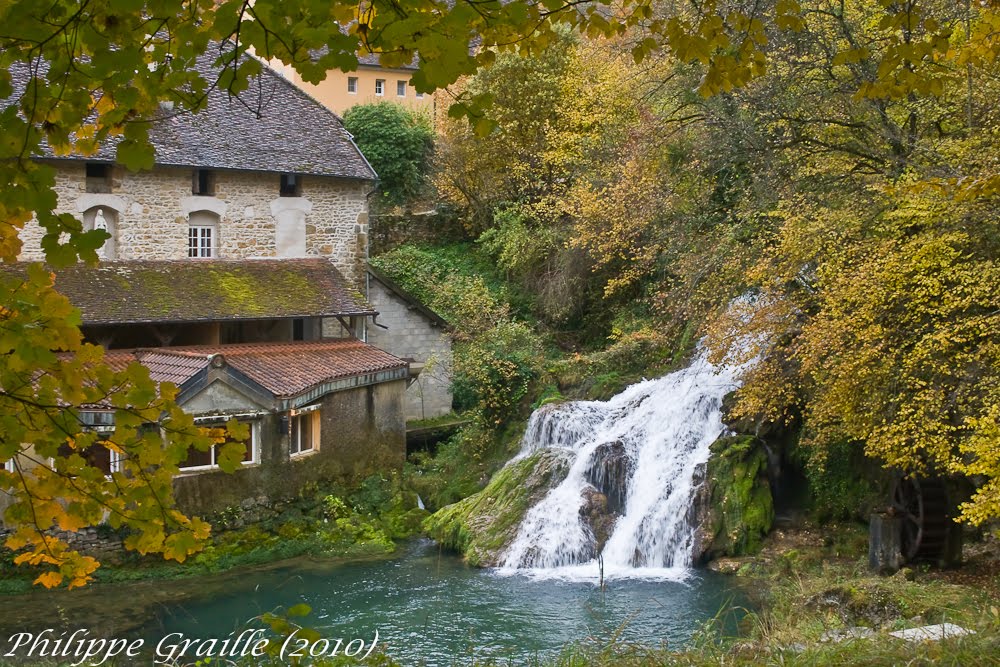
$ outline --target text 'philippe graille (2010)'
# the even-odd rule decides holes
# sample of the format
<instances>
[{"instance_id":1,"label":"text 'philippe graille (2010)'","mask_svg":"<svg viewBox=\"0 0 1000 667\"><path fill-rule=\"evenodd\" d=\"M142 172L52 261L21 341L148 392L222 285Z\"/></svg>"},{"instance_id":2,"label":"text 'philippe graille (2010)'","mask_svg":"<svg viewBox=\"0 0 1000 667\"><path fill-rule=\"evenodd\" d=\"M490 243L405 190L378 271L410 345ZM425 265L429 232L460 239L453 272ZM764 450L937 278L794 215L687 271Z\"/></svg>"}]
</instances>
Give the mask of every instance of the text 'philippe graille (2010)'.
<instances>
[{"instance_id":1,"label":"text 'philippe graille (2010)'","mask_svg":"<svg viewBox=\"0 0 1000 667\"><path fill-rule=\"evenodd\" d=\"M15 658L43 658L58 659L72 667L101 665L113 659L152 657L153 664L173 664L180 659L208 657L233 660L249 657L258 657L271 653L283 661L295 658L348 656L362 659L369 656L378 644L379 634L377 628L370 642L362 638L344 639L330 639L319 637L312 630L307 638L299 628L281 638L268 637L264 629L248 629L219 638L189 637L180 632L168 633L155 642L144 639L110 638L96 636L87 629L81 628L71 632L48 629L37 632L22 632L11 635L0 656Z\"/></svg>"}]
</instances>

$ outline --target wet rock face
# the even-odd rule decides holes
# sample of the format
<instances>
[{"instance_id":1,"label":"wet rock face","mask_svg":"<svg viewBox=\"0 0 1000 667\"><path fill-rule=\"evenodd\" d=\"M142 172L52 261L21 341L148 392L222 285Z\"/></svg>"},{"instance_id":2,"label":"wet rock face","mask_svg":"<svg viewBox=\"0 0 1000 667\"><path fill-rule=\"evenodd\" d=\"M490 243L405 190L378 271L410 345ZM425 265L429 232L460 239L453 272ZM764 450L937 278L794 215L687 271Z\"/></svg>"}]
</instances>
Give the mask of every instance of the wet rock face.
<instances>
[{"instance_id":1,"label":"wet rock face","mask_svg":"<svg viewBox=\"0 0 1000 667\"><path fill-rule=\"evenodd\" d=\"M589 527L594 539L594 549L590 557L596 557L603 549L612 532L620 514L611 511L608 497L593 487L586 487L583 492L584 502L580 510L581 519Z\"/></svg>"},{"instance_id":2,"label":"wet rock face","mask_svg":"<svg viewBox=\"0 0 1000 667\"><path fill-rule=\"evenodd\" d=\"M528 457L511 463L496 474L481 492L440 510L425 521L424 528L430 536L449 549L462 553L471 565L486 567L498 566L501 555L514 537L526 512L566 476L570 461L566 451L555 449L544 449Z\"/></svg>"},{"instance_id":3,"label":"wet rock face","mask_svg":"<svg viewBox=\"0 0 1000 667\"><path fill-rule=\"evenodd\" d=\"M688 515L696 528L694 543L694 562L703 564L721 556L738 556L755 553L760 547L762 538L771 529L774 516L773 502L767 474L767 457L761 442L753 436L723 436L711 446L712 456L705 468L696 472L695 480L704 479L695 496Z\"/></svg>"},{"instance_id":4,"label":"wet rock face","mask_svg":"<svg viewBox=\"0 0 1000 667\"><path fill-rule=\"evenodd\" d=\"M599 445L594 452L591 465L586 474L587 480L595 489L606 497L607 511L620 516L625 508L630 480L634 471L634 465L626 450L624 443L620 441L615 441Z\"/></svg>"}]
</instances>

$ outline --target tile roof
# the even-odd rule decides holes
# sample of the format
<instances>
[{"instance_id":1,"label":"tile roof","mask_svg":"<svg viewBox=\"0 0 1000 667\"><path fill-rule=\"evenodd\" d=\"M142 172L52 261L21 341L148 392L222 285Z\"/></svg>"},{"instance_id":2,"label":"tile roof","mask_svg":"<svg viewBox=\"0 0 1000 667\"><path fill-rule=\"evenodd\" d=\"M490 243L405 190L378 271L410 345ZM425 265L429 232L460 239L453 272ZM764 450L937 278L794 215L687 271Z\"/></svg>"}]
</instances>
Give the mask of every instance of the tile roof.
<instances>
[{"instance_id":1,"label":"tile roof","mask_svg":"<svg viewBox=\"0 0 1000 667\"><path fill-rule=\"evenodd\" d=\"M323 316L374 315L374 311L360 292L352 287L332 263L325 258L283 259L213 260L108 261L93 267L80 263L56 271L56 287L81 311L83 323L89 325L272 319ZM0 272L23 272L24 264L0 264Z\"/></svg>"},{"instance_id":2,"label":"tile roof","mask_svg":"<svg viewBox=\"0 0 1000 667\"><path fill-rule=\"evenodd\" d=\"M148 368L152 377L160 382L166 381L181 385L192 377L210 363L212 355L205 353L200 354L194 353L172 352L154 349L137 350L135 354L138 361Z\"/></svg>"},{"instance_id":3,"label":"tile roof","mask_svg":"<svg viewBox=\"0 0 1000 667\"><path fill-rule=\"evenodd\" d=\"M148 349L122 350L110 350L105 352L104 362L113 370L121 371L131 362L138 361L149 370L151 378L157 382L171 382L180 386L207 365L213 355L203 353L185 352L180 349L162 348L150 348Z\"/></svg>"},{"instance_id":4,"label":"tile roof","mask_svg":"<svg viewBox=\"0 0 1000 667\"><path fill-rule=\"evenodd\" d=\"M382 350L355 339L342 339L310 342L246 344L209 348L188 348L192 350L218 351L229 365L246 375L279 398L294 396L318 385L337 379L406 367L406 362Z\"/></svg>"},{"instance_id":5,"label":"tile roof","mask_svg":"<svg viewBox=\"0 0 1000 667\"><path fill-rule=\"evenodd\" d=\"M357 55L359 65L370 66L388 70L414 70L418 69L419 63L419 57L415 54L410 63L390 68L384 67L381 65L379 53L369 52L359 52Z\"/></svg>"},{"instance_id":6,"label":"tile roof","mask_svg":"<svg viewBox=\"0 0 1000 667\"><path fill-rule=\"evenodd\" d=\"M355 339L331 339L331 340L153 348L107 351L105 360L115 368L124 368L130 361L137 360L149 369L152 379L158 382L167 381L182 385L212 363L220 355L224 362L260 385L277 398L293 397L315 387L334 380L383 371L406 368L406 362L382 350Z\"/></svg>"},{"instance_id":7,"label":"tile roof","mask_svg":"<svg viewBox=\"0 0 1000 667\"><path fill-rule=\"evenodd\" d=\"M370 180L378 177L344 128L340 118L262 62L263 71L242 94L235 96L214 86L208 95L206 108L196 113L171 109L151 125L149 138L155 149L156 165L292 173ZM45 144L43 157L62 159L83 159L100 162L115 162L117 139L111 139L103 144L96 154L85 158L56 156ZM215 57L210 50L197 61L197 69L210 85L217 80L219 71L213 64ZM28 69L22 66L10 67L15 91L23 91L28 80ZM10 101L0 100L0 108L7 106Z\"/></svg>"}]
</instances>

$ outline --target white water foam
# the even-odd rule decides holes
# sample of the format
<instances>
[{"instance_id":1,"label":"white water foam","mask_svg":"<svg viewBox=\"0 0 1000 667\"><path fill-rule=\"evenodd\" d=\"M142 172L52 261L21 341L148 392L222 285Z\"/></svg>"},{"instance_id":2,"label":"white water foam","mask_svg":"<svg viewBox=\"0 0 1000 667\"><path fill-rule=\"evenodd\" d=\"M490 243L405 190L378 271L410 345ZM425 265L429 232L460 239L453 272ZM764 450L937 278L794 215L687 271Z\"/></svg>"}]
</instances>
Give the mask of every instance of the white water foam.
<instances>
[{"instance_id":1,"label":"white water foam","mask_svg":"<svg viewBox=\"0 0 1000 667\"><path fill-rule=\"evenodd\" d=\"M695 529L689 516L696 485L694 472L709 459L709 445L725 432L721 411L723 396L737 388L744 366L711 364L703 350L690 366L658 379L639 382L605 402L584 401L545 406L531 415L518 459L544 448L562 448L575 457L566 478L528 511L515 538L502 557L498 573L576 580L598 580L603 567L603 579L640 578L683 580L690 566ZM595 533L583 517L588 495L597 492L596 483L609 493L608 470L618 471L610 487L626 485L616 490L623 500L618 518L600 554ZM609 464L609 453L616 459Z\"/></svg>"}]
</instances>

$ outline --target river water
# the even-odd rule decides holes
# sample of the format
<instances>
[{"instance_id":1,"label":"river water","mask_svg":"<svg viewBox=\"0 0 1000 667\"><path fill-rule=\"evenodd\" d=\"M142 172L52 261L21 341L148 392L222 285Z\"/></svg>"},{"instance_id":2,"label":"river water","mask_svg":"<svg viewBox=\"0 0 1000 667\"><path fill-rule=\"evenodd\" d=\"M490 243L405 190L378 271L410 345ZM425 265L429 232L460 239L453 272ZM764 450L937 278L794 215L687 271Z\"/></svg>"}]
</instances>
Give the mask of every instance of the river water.
<instances>
[{"instance_id":1,"label":"river water","mask_svg":"<svg viewBox=\"0 0 1000 667\"><path fill-rule=\"evenodd\" d=\"M0 620L0 639L6 640L13 632L36 631L43 627L69 630L84 627L103 636L144 638L149 649L170 633L182 633L187 638L224 638L234 631L265 626L257 617L264 612L285 610L302 602L313 610L301 623L318 631L322 638L372 641L376 633L387 653L404 665L453 665L486 658L519 665L558 653L564 646L619 637L623 641L652 646L684 644L705 621L720 616L732 630L745 599L719 574L693 570L681 581L615 579L603 590L594 582L540 579L471 568L452 555L444 554L431 541L421 540L406 544L394 558L347 563L328 563L298 559L266 570L224 574L205 581L149 582L132 585L111 585L53 595L40 593L3 599Z\"/></svg>"}]
</instances>

